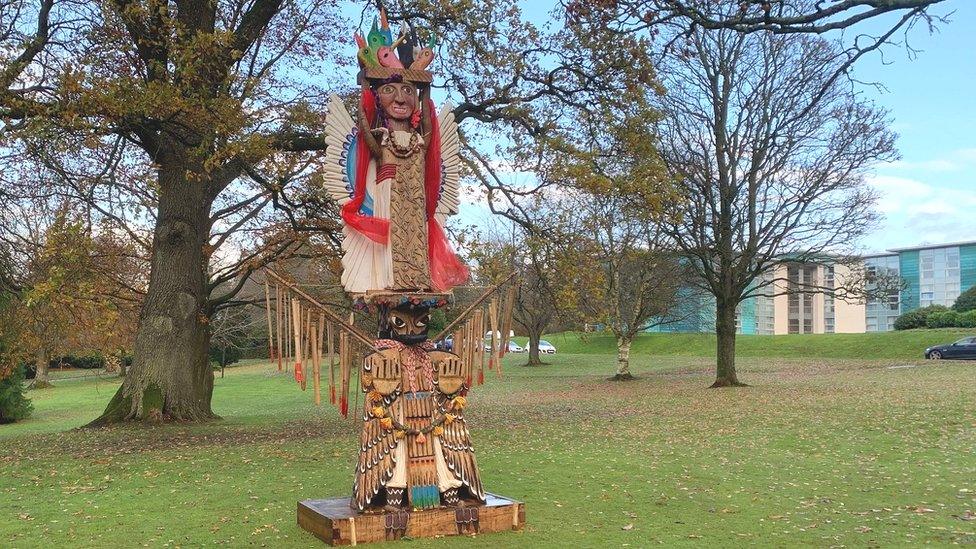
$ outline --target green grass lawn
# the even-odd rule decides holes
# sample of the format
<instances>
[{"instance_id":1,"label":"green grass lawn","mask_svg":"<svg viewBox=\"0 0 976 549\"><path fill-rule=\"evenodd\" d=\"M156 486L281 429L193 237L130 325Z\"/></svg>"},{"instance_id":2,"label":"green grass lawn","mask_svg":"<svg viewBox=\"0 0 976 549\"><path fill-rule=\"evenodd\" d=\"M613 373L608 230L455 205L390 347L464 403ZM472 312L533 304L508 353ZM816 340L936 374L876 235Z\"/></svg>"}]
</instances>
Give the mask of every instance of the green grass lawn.
<instances>
[{"instance_id":1,"label":"green grass lawn","mask_svg":"<svg viewBox=\"0 0 976 549\"><path fill-rule=\"evenodd\" d=\"M875 333L846 334L758 335L739 335L736 340L737 357L809 357L847 359L890 359L909 360L921 358L925 348L937 344L950 343L967 336L976 336L976 329L933 329ZM670 334L658 333L644 333L633 342L632 353L650 355L671 355L705 357L715 357L717 337L713 334L695 333ZM606 354L615 353L616 345L614 338L604 333L586 334L567 332L545 336L560 352ZM515 338L520 345L525 343L525 338Z\"/></svg>"},{"instance_id":2,"label":"green grass lawn","mask_svg":"<svg viewBox=\"0 0 976 549\"><path fill-rule=\"evenodd\" d=\"M526 501L528 525L525 532L411 541L409 547L643 547L660 544L716 547L763 546L895 546L976 542L976 485L976 362L747 358L740 360L740 378L754 386L730 390L709 390L712 362L709 358L636 354L633 368L638 380L624 383L606 381L615 368L611 354L566 354L561 350L546 367L517 367L526 355L509 355L504 376L472 391L468 412L485 485L490 491ZM95 431L71 430L96 416L118 384L105 379L55 381L55 388L31 393L37 413L24 423L0 427L0 547L175 547L224 546L311 547L318 542L294 524L298 499L349 495L356 452L357 421L340 419L328 405L317 409L287 375L277 375L268 364L253 364L231 369L215 383L214 408L225 419L203 425L136 426Z\"/></svg>"}]
</instances>

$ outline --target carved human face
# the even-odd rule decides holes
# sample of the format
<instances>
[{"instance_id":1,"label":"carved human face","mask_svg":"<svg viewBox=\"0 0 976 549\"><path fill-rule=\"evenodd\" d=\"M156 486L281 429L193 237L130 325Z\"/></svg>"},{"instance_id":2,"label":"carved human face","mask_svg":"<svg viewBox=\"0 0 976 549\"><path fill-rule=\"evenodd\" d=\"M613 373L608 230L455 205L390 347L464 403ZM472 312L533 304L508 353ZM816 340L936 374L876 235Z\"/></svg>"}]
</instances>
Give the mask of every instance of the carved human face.
<instances>
[{"instance_id":1,"label":"carved human face","mask_svg":"<svg viewBox=\"0 0 976 549\"><path fill-rule=\"evenodd\" d=\"M429 310L425 307L398 307L387 312L386 321L388 333L388 337L408 345L415 345L426 341L428 337L428 327L430 319Z\"/></svg>"},{"instance_id":2,"label":"carved human face","mask_svg":"<svg viewBox=\"0 0 976 549\"><path fill-rule=\"evenodd\" d=\"M418 103L417 89L413 84L406 82L395 82L380 85L377 91L378 101L387 118L403 121L409 120L414 111L416 110Z\"/></svg>"}]
</instances>

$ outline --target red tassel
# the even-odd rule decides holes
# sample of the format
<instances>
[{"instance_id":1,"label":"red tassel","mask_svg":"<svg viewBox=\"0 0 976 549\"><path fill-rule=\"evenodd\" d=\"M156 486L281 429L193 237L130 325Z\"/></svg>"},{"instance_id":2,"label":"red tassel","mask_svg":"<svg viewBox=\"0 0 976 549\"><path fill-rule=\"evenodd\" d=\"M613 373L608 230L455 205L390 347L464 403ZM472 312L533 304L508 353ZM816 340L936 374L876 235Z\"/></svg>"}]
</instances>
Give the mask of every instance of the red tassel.
<instances>
[{"instance_id":1,"label":"red tassel","mask_svg":"<svg viewBox=\"0 0 976 549\"><path fill-rule=\"evenodd\" d=\"M296 362L294 366L294 378L296 382L301 383L305 380L304 376L303 369L301 362Z\"/></svg>"},{"instance_id":2,"label":"red tassel","mask_svg":"<svg viewBox=\"0 0 976 549\"><path fill-rule=\"evenodd\" d=\"M340 399L340 413L344 418L348 417L348 399L346 395L343 395Z\"/></svg>"},{"instance_id":3,"label":"red tassel","mask_svg":"<svg viewBox=\"0 0 976 549\"><path fill-rule=\"evenodd\" d=\"M489 359L488 366L489 370L493 369L494 365L493 359Z\"/></svg>"},{"instance_id":4,"label":"red tassel","mask_svg":"<svg viewBox=\"0 0 976 549\"><path fill-rule=\"evenodd\" d=\"M470 375L468 375L466 379L465 384L468 388L469 387L472 385L472 376Z\"/></svg>"},{"instance_id":5,"label":"red tassel","mask_svg":"<svg viewBox=\"0 0 976 549\"><path fill-rule=\"evenodd\" d=\"M334 385L330 385L330 403L333 405L337 404L336 403L336 390Z\"/></svg>"},{"instance_id":6,"label":"red tassel","mask_svg":"<svg viewBox=\"0 0 976 549\"><path fill-rule=\"evenodd\" d=\"M484 372L483 370L479 370L478 383L478 385L483 385L484 383Z\"/></svg>"}]
</instances>

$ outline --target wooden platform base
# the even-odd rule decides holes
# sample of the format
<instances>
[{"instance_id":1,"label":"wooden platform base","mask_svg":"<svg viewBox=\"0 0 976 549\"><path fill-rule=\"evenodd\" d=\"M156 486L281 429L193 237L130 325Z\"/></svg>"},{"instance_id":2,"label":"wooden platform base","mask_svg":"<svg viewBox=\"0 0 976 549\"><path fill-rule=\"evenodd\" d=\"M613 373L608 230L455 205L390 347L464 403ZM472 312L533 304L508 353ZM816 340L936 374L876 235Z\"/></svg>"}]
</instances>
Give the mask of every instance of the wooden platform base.
<instances>
[{"instance_id":1,"label":"wooden platform base","mask_svg":"<svg viewBox=\"0 0 976 549\"><path fill-rule=\"evenodd\" d=\"M521 530L525 523L525 504L492 494L487 494L487 500L484 505L459 508L441 508L392 512L382 511L358 513L349 507L349 498L338 498L315 500L303 500L298 503L298 525L330 545L354 545L373 542L395 540L403 537L418 538Z\"/></svg>"}]
</instances>

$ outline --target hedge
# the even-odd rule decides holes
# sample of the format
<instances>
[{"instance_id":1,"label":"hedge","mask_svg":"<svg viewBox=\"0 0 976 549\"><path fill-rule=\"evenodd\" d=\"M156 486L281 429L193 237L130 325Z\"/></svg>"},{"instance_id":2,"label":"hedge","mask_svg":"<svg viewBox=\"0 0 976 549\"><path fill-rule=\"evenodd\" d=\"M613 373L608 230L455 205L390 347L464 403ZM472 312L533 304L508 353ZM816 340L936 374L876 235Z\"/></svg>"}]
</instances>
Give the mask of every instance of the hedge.
<instances>
[{"instance_id":1,"label":"hedge","mask_svg":"<svg viewBox=\"0 0 976 549\"><path fill-rule=\"evenodd\" d=\"M901 316L896 322L896 329L929 328L933 329L942 328L976 328L976 310L969 311L961 313L953 310L945 310L925 311L920 313L921 309L916 311L912 311ZM911 328L899 327L907 325ZM918 325L924 320L924 324Z\"/></svg>"},{"instance_id":2,"label":"hedge","mask_svg":"<svg viewBox=\"0 0 976 549\"><path fill-rule=\"evenodd\" d=\"M928 328L928 317L934 313L941 313L949 310L946 306L934 305L917 309L904 313L897 318L894 325L896 330L905 330L921 328Z\"/></svg>"}]
</instances>

